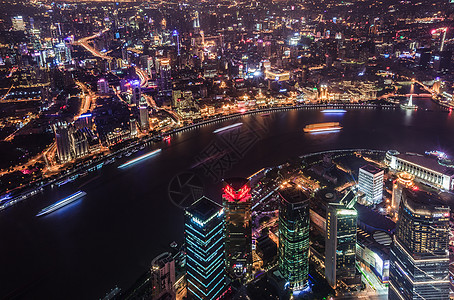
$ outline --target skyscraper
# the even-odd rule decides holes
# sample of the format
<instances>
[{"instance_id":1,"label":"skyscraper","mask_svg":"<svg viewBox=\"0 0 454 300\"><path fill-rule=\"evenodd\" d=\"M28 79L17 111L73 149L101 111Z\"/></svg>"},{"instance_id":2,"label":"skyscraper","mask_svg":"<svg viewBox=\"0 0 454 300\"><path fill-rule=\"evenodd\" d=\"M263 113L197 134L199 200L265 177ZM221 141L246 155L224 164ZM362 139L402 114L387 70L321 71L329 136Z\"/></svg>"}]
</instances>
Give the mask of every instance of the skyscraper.
<instances>
[{"instance_id":1,"label":"skyscraper","mask_svg":"<svg viewBox=\"0 0 454 300\"><path fill-rule=\"evenodd\" d=\"M420 192L405 190L403 191L399 209L398 220L393 245L391 249L389 287L388 300L409 299L449 299L450 282L449 277L449 254L448 250L450 209L435 195L431 195L421 191Z\"/></svg>"},{"instance_id":2,"label":"skyscraper","mask_svg":"<svg viewBox=\"0 0 454 300\"><path fill-rule=\"evenodd\" d=\"M101 94L108 94L109 90L109 86L108 81L104 78L100 78L97 83L98 87L98 92Z\"/></svg>"},{"instance_id":3,"label":"skyscraper","mask_svg":"<svg viewBox=\"0 0 454 300\"><path fill-rule=\"evenodd\" d=\"M289 288L293 290L302 290L307 286L309 269L309 226L310 222L309 207L309 200L310 196L294 183L290 183L282 187L279 192L279 247L278 258L279 270L281 274L288 283Z\"/></svg>"},{"instance_id":4,"label":"skyscraper","mask_svg":"<svg viewBox=\"0 0 454 300\"><path fill-rule=\"evenodd\" d=\"M372 165L367 165L359 168L358 185L358 189L365 194L365 198L368 204L377 204L381 202L383 197L383 190L384 170L381 169Z\"/></svg>"},{"instance_id":5,"label":"skyscraper","mask_svg":"<svg viewBox=\"0 0 454 300\"><path fill-rule=\"evenodd\" d=\"M162 92L166 92L171 90L171 72L170 59L166 58L164 58L160 60L160 66L159 64L160 72L160 77L159 81L160 85L159 85L161 93Z\"/></svg>"},{"instance_id":6,"label":"skyscraper","mask_svg":"<svg viewBox=\"0 0 454 300\"><path fill-rule=\"evenodd\" d=\"M138 108L139 112L140 128L143 131L148 131L149 129L149 118L147 105L142 103L143 104L140 104Z\"/></svg>"},{"instance_id":7,"label":"skyscraper","mask_svg":"<svg viewBox=\"0 0 454 300\"><path fill-rule=\"evenodd\" d=\"M227 273L233 278L246 278L250 274L252 263L252 241L251 218L251 188L248 180L244 178L232 178L224 180L223 196L222 195L225 212L226 230L226 263Z\"/></svg>"},{"instance_id":8,"label":"skyscraper","mask_svg":"<svg viewBox=\"0 0 454 300\"><path fill-rule=\"evenodd\" d=\"M140 81L138 80L132 80L130 83L132 91L131 105L132 104L134 104L139 105L139 104L141 101L142 96L141 94L141 90Z\"/></svg>"},{"instance_id":9,"label":"skyscraper","mask_svg":"<svg viewBox=\"0 0 454 300\"><path fill-rule=\"evenodd\" d=\"M63 121L64 122L59 122L53 125L53 129L55 134L55 140L57 147L57 153L58 159L61 163L65 163L71 160L71 145L69 127L67 123Z\"/></svg>"},{"instance_id":10,"label":"skyscraper","mask_svg":"<svg viewBox=\"0 0 454 300\"><path fill-rule=\"evenodd\" d=\"M171 296L175 295L174 287L175 281L175 261L170 252L165 252L153 259L151 266L151 270L152 293L153 299L157 299L167 294Z\"/></svg>"},{"instance_id":11,"label":"skyscraper","mask_svg":"<svg viewBox=\"0 0 454 300\"><path fill-rule=\"evenodd\" d=\"M188 294L191 299L213 300L218 298L225 290L226 283L225 276L224 226L224 219L222 206L205 197L202 197L190 206L185 212L185 231L186 257L186 274Z\"/></svg>"},{"instance_id":12,"label":"skyscraper","mask_svg":"<svg viewBox=\"0 0 454 300\"><path fill-rule=\"evenodd\" d=\"M327 209L326 225L325 252L325 276L329 284L334 288L336 288L338 279L349 278L355 277L356 273L356 244L357 222L357 211L353 208L349 208L341 203L329 203Z\"/></svg>"}]
</instances>

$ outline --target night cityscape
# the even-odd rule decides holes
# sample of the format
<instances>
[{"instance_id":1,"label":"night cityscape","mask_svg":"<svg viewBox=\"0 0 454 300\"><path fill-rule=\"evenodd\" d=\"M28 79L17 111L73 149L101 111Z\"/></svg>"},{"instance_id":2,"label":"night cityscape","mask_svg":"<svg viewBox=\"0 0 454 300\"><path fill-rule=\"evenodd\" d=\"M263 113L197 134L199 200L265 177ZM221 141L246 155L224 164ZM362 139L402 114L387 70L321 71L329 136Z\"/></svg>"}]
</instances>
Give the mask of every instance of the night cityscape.
<instances>
[{"instance_id":1,"label":"night cityscape","mask_svg":"<svg viewBox=\"0 0 454 300\"><path fill-rule=\"evenodd\" d=\"M50 1L2 0L0 20L0 226L3 230L0 249L0 299L232 300L349 299L431 300L454 299L454 189L454 0L358 0L242 1L238 0L184 1L86 0Z\"/></svg>"}]
</instances>

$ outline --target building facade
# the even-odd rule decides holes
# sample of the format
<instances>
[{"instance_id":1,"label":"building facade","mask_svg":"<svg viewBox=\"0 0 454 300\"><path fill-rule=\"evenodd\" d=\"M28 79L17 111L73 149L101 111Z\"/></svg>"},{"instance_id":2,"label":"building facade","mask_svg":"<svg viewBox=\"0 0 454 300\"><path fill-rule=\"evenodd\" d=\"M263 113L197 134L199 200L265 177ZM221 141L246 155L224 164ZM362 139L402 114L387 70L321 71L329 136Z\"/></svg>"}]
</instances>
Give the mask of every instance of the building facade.
<instances>
[{"instance_id":1,"label":"building facade","mask_svg":"<svg viewBox=\"0 0 454 300\"><path fill-rule=\"evenodd\" d=\"M432 156L423 155L411 153L400 153L394 150L391 150L386 153L386 157L385 161L389 166L391 170L402 172L406 172L414 176L418 180L435 187L447 190L454 190L454 167L445 163L443 160L439 160Z\"/></svg>"},{"instance_id":2,"label":"building facade","mask_svg":"<svg viewBox=\"0 0 454 300\"><path fill-rule=\"evenodd\" d=\"M248 179L243 178L232 178L224 180L224 185L222 198L225 211L226 233L226 266L228 275L233 278L246 278L251 274L252 258L252 240L251 217L251 190Z\"/></svg>"},{"instance_id":3,"label":"building facade","mask_svg":"<svg viewBox=\"0 0 454 300\"><path fill-rule=\"evenodd\" d=\"M170 252L165 252L153 259L151 266L151 279L153 288L152 293L153 299L161 297L167 294L174 298L175 292L174 288L175 282L175 261Z\"/></svg>"},{"instance_id":4,"label":"building facade","mask_svg":"<svg viewBox=\"0 0 454 300\"><path fill-rule=\"evenodd\" d=\"M389 288L388 299L392 300L409 299L449 299L450 282L449 277L449 254L448 250L450 209L434 196L421 192L404 190L399 210L397 227L394 238L394 243L391 249Z\"/></svg>"},{"instance_id":5,"label":"building facade","mask_svg":"<svg viewBox=\"0 0 454 300\"><path fill-rule=\"evenodd\" d=\"M356 245L357 223L357 211L353 208L348 208L339 203L330 203L327 208L326 226L325 251L325 276L329 284L334 288L336 288L338 279L351 278L355 277L356 271Z\"/></svg>"},{"instance_id":6,"label":"building facade","mask_svg":"<svg viewBox=\"0 0 454 300\"><path fill-rule=\"evenodd\" d=\"M381 202L383 197L383 190L384 170L381 169L372 165L367 165L359 168L358 183L358 190L365 194L365 198L368 204L377 204Z\"/></svg>"},{"instance_id":7,"label":"building facade","mask_svg":"<svg viewBox=\"0 0 454 300\"><path fill-rule=\"evenodd\" d=\"M292 290L302 290L306 288L308 283L309 265L309 226L310 222L309 207L309 195L303 192L303 190L294 184L290 184L281 188L279 192L279 242L278 261L279 271L284 278L288 283L288 287Z\"/></svg>"},{"instance_id":8,"label":"building facade","mask_svg":"<svg viewBox=\"0 0 454 300\"><path fill-rule=\"evenodd\" d=\"M205 197L202 197L189 207L185 212L185 233L186 255L186 270L187 290L189 299L193 299L214 300L224 293L226 287L224 235L225 234L223 210L222 206Z\"/></svg>"}]
</instances>

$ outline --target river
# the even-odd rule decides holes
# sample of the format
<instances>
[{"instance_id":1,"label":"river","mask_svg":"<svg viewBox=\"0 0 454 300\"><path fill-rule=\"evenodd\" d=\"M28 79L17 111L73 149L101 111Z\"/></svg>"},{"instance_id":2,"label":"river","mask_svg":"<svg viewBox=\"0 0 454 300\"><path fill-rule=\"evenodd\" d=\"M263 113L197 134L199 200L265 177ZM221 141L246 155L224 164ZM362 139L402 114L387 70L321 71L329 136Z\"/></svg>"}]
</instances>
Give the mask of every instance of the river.
<instances>
[{"instance_id":1,"label":"river","mask_svg":"<svg viewBox=\"0 0 454 300\"><path fill-rule=\"evenodd\" d=\"M0 226L2 233L0 252L0 298L34 299L98 299L116 285L123 289L128 288L149 266L154 257L167 249L172 241L180 242L183 237L183 212L175 195L188 193L183 186L180 191L176 179L184 180L192 176L195 184L203 183L206 194L216 201L220 201L220 179L229 176L248 176L265 166L273 166L306 153L328 150L361 148L418 152L437 149L454 155L454 115L440 109L430 99L414 99L414 103L422 108L417 111L405 111L398 109L350 109L344 114L322 114L319 109L303 109L272 113L268 116L256 115L246 115L240 118L214 123L175 134L170 141L157 143L129 157L104 167L96 173L59 188L47 189L42 193L0 213ZM35 217L38 210L80 189L88 193L84 198L44 217ZM302 128L308 123L339 121L344 128L340 132L327 134L304 134ZM120 163L157 148L163 148L160 153L139 163L124 169L116 168ZM214 135L213 130L242 121L243 126ZM173 202L169 200L169 182L173 182L170 188Z\"/></svg>"}]
</instances>

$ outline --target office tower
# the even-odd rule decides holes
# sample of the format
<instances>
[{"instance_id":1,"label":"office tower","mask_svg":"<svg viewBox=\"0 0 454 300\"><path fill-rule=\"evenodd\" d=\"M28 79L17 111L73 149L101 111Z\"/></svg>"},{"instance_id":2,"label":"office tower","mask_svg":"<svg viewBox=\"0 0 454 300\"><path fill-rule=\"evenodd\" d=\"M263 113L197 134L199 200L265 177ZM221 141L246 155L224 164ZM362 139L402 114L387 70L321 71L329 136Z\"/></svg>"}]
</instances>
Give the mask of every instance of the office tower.
<instances>
[{"instance_id":1,"label":"office tower","mask_svg":"<svg viewBox=\"0 0 454 300\"><path fill-rule=\"evenodd\" d=\"M415 62L418 67L422 69L426 68L428 65L430 61L431 57L431 50L427 48L419 48L421 49L417 49L415 55Z\"/></svg>"},{"instance_id":2,"label":"office tower","mask_svg":"<svg viewBox=\"0 0 454 300\"><path fill-rule=\"evenodd\" d=\"M136 120L134 118L130 118L130 122L129 120L130 126L130 137L133 138L137 136L137 131Z\"/></svg>"},{"instance_id":3,"label":"office tower","mask_svg":"<svg viewBox=\"0 0 454 300\"><path fill-rule=\"evenodd\" d=\"M81 129L72 132L71 137L71 146L72 156L75 158L79 158L89 154L89 146L87 138L85 134Z\"/></svg>"},{"instance_id":4,"label":"office tower","mask_svg":"<svg viewBox=\"0 0 454 300\"><path fill-rule=\"evenodd\" d=\"M185 210L185 233L186 255L186 269L187 289L190 299L196 299L213 300L218 298L225 290L226 283L225 276L225 267L224 234L225 232L223 210L222 206L205 197L202 197Z\"/></svg>"},{"instance_id":5,"label":"office tower","mask_svg":"<svg viewBox=\"0 0 454 300\"><path fill-rule=\"evenodd\" d=\"M139 105L139 104L141 100L141 90L140 81L138 80L133 80L129 82L132 90L132 93L131 104Z\"/></svg>"},{"instance_id":6,"label":"office tower","mask_svg":"<svg viewBox=\"0 0 454 300\"><path fill-rule=\"evenodd\" d=\"M109 86L108 81L104 78L100 78L97 83L98 87L98 92L101 94L108 94L109 92Z\"/></svg>"},{"instance_id":7,"label":"office tower","mask_svg":"<svg viewBox=\"0 0 454 300\"><path fill-rule=\"evenodd\" d=\"M382 200L383 194L383 190L384 170L381 169L372 165L367 165L359 168L358 185L358 189L365 194L366 201L370 204L379 204Z\"/></svg>"},{"instance_id":8,"label":"office tower","mask_svg":"<svg viewBox=\"0 0 454 300\"><path fill-rule=\"evenodd\" d=\"M334 288L336 288L338 279L354 278L356 274L356 244L357 222L357 211L353 208L349 208L341 203L329 203L327 207L326 226L325 249L325 276L329 284Z\"/></svg>"},{"instance_id":9,"label":"office tower","mask_svg":"<svg viewBox=\"0 0 454 300\"><path fill-rule=\"evenodd\" d=\"M404 190L402 194L393 245L391 249L390 262L390 272L388 300L409 299L449 299L450 282L449 277L449 254L448 250L450 209L446 204L435 195L428 194L421 191Z\"/></svg>"},{"instance_id":10,"label":"office tower","mask_svg":"<svg viewBox=\"0 0 454 300\"><path fill-rule=\"evenodd\" d=\"M171 72L170 59L164 58L160 60L159 68L160 70L160 76L159 83L160 91L163 92L170 91L171 89Z\"/></svg>"},{"instance_id":11,"label":"office tower","mask_svg":"<svg viewBox=\"0 0 454 300\"><path fill-rule=\"evenodd\" d=\"M163 296L167 294L171 297L175 296L174 286L175 282L175 261L170 252L165 252L153 259L151 266L152 297L154 299L158 299Z\"/></svg>"},{"instance_id":12,"label":"office tower","mask_svg":"<svg viewBox=\"0 0 454 300\"><path fill-rule=\"evenodd\" d=\"M64 122L59 122L53 125L53 129L55 134L55 140L57 147L57 153L58 159L60 163L65 163L71 160L71 144L70 137L69 126L66 122L62 121Z\"/></svg>"},{"instance_id":13,"label":"office tower","mask_svg":"<svg viewBox=\"0 0 454 300\"><path fill-rule=\"evenodd\" d=\"M194 17L193 23L194 33L197 34L200 32L200 26L199 13L200 12L196 11Z\"/></svg>"},{"instance_id":14,"label":"office tower","mask_svg":"<svg viewBox=\"0 0 454 300\"><path fill-rule=\"evenodd\" d=\"M281 274L288 283L290 290L301 290L305 288L308 282L309 264L309 226L310 222L309 207L309 200L310 196L294 183L290 183L282 187L279 192L279 245L278 260L279 270Z\"/></svg>"},{"instance_id":15,"label":"office tower","mask_svg":"<svg viewBox=\"0 0 454 300\"><path fill-rule=\"evenodd\" d=\"M225 212L226 230L226 263L227 273L233 278L240 278L245 279L250 275L252 263L252 241L251 218L251 188L248 180L244 178L231 178L224 180L223 196L222 195Z\"/></svg>"},{"instance_id":16,"label":"office tower","mask_svg":"<svg viewBox=\"0 0 454 300\"><path fill-rule=\"evenodd\" d=\"M435 71L440 72L446 72L450 70L452 54L452 51L441 51L433 55L433 66Z\"/></svg>"},{"instance_id":17,"label":"office tower","mask_svg":"<svg viewBox=\"0 0 454 300\"><path fill-rule=\"evenodd\" d=\"M399 208L402 195L402 192L404 188L410 188L414 186L414 176L406 172L402 172L398 174L397 178L393 184L392 196L391 209L397 212Z\"/></svg>"},{"instance_id":18,"label":"office tower","mask_svg":"<svg viewBox=\"0 0 454 300\"><path fill-rule=\"evenodd\" d=\"M149 129L149 122L148 109L146 104L140 104L138 108L139 112L140 127L142 131L148 131Z\"/></svg>"},{"instance_id":19,"label":"office tower","mask_svg":"<svg viewBox=\"0 0 454 300\"><path fill-rule=\"evenodd\" d=\"M26 29L24 21L22 16L16 16L12 18L12 26L14 31L24 31Z\"/></svg>"}]
</instances>

